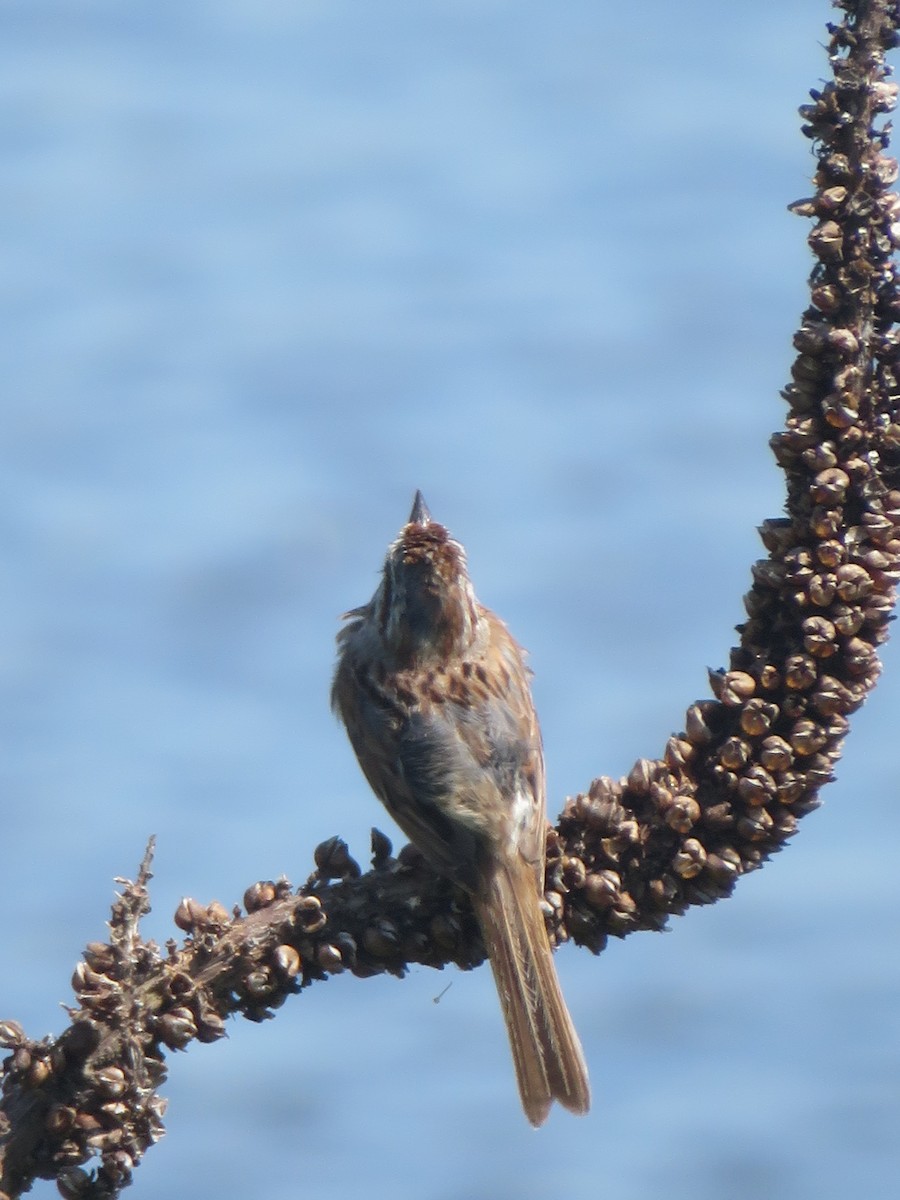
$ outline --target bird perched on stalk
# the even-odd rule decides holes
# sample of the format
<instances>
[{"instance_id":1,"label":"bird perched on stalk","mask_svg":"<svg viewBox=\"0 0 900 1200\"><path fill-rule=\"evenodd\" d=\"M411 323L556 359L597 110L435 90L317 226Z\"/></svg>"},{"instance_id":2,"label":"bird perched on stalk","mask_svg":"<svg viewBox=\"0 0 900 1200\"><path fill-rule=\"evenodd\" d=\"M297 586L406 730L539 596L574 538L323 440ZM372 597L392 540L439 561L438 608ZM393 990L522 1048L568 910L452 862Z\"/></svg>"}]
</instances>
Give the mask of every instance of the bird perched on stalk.
<instances>
[{"instance_id":1,"label":"bird perched on stalk","mask_svg":"<svg viewBox=\"0 0 900 1200\"><path fill-rule=\"evenodd\" d=\"M395 821L437 871L456 882L469 894L492 968L509 1037L523 1109L533 1126L544 1122L554 1099L575 1113L586 1113L591 1099L583 1051L561 993L542 912L546 826L544 766L540 730L531 695L523 653L503 622L476 599L468 574L464 549L430 514L419 491L409 519L388 551L379 585L370 603L344 614L348 623L338 635L339 654L331 704L342 720L366 778Z\"/></svg>"}]
</instances>

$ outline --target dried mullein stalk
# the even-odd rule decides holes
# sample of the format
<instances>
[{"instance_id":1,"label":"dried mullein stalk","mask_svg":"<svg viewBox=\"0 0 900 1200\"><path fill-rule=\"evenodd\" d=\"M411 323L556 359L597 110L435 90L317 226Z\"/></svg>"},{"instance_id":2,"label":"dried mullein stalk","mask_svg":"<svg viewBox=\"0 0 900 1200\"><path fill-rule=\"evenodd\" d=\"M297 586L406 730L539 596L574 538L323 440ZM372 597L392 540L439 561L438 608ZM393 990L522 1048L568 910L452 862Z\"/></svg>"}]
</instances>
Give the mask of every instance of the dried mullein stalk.
<instances>
[{"instance_id":1,"label":"dried mullein stalk","mask_svg":"<svg viewBox=\"0 0 900 1200\"><path fill-rule=\"evenodd\" d=\"M787 513L760 526L765 555L753 567L744 623L727 669L711 674L711 695L692 704L658 759L640 759L621 781L600 777L567 804L558 827L548 831L545 914L552 936L601 950L608 936L662 927L670 915L729 894L737 880L785 844L832 776L849 723L879 676L878 647L885 639L900 568L900 339L895 331L900 305L893 255L900 238L896 163L886 155L885 115L895 103L883 56L897 41L898 5L887 0L843 0L844 21L829 27L832 79L801 109L805 132L814 142L818 159L814 195L793 208L813 221L811 299L794 340L797 354L784 395L789 416L771 446L787 480ZM329 839L315 851L316 868L302 887L264 879L246 889L243 911L185 898L174 917L185 939L161 949L141 937L138 920L146 910L149 858L114 906L109 941L89 944L72 978L78 1004L62 1037L33 1041L14 1020L0 1021L0 1045L6 1048L0 1116L0 1199L21 1195L36 1178L56 1178L62 1196L97 1200L119 1194L145 1150L161 1135L166 1053L223 1037L229 1014L264 1021L293 991L337 975L403 974L409 964L474 966L484 954L465 894L435 876L412 846L394 853L387 837L374 835L372 869L363 873L340 839Z\"/></svg>"}]
</instances>

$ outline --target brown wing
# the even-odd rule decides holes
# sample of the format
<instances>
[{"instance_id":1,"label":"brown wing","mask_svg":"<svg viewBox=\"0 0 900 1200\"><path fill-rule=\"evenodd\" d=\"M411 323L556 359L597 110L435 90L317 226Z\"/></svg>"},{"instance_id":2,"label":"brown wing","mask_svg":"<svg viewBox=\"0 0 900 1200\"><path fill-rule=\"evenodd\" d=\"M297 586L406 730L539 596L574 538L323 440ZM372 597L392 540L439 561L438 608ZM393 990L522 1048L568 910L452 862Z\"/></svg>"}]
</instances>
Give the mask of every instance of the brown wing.
<instances>
[{"instance_id":1,"label":"brown wing","mask_svg":"<svg viewBox=\"0 0 900 1200\"><path fill-rule=\"evenodd\" d=\"M540 735L520 650L501 622L492 617L492 635L485 660L459 663L414 679L407 673L379 672L368 655L358 655L351 639L347 637L334 682L333 699L370 785L403 830L438 870L471 889L477 863L497 853L521 853L542 884L544 835L544 774Z\"/></svg>"}]
</instances>

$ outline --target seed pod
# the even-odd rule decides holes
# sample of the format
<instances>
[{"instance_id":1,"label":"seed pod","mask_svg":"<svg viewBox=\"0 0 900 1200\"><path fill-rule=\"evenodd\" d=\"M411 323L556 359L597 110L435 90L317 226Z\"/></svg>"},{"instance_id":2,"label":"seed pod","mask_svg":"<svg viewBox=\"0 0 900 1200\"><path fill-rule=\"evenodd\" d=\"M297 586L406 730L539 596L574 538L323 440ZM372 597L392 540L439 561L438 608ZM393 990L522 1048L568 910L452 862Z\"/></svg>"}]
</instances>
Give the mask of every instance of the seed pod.
<instances>
[{"instance_id":1,"label":"seed pod","mask_svg":"<svg viewBox=\"0 0 900 1200\"><path fill-rule=\"evenodd\" d=\"M430 941L426 934L420 931L411 931L404 937L400 949L400 955L405 962L428 963L433 956L433 949Z\"/></svg>"},{"instance_id":2,"label":"seed pod","mask_svg":"<svg viewBox=\"0 0 900 1200\"><path fill-rule=\"evenodd\" d=\"M824 716L846 712L849 698L846 688L841 682L830 676L822 676L811 696L811 701L816 710Z\"/></svg>"},{"instance_id":3,"label":"seed pod","mask_svg":"<svg viewBox=\"0 0 900 1200\"><path fill-rule=\"evenodd\" d=\"M812 755L822 748L827 743L827 737L821 726L807 718L800 718L793 726L789 736L790 743L796 754L804 757Z\"/></svg>"},{"instance_id":4,"label":"seed pod","mask_svg":"<svg viewBox=\"0 0 900 1200\"><path fill-rule=\"evenodd\" d=\"M637 905L632 896L626 891L620 891L616 896L613 910L610 914L610 922L612 923L613 917L618 918L618 922L621 927L630 922L630 919L637 910Z\"/></svg>"},{"instance_id":5,"label":"seed pod","mask_svg":"<svg viewBox=\"0 0 900 1200\"><path fill-rule=\"evenodd\" d=\"M795 691L806 691L815 684L817 677L817 667L815 659L810 654L793 654L785 662L784 677L786 686Z\"/></svg>"},{"instance_id":6,"label":"seed pod","mask_svg":"<svg viewBox=\"0 0 900 1200\"><path fill-rule=\"evenodd\" d=\"M844 649L844 663L849 673L858 677L876 675L880 669L875 652L868 643L857 637L847 639Z\"/></svg>"},{"instance_id":7,"label":"seed pod","mask_svg":"<svg viewBox=\"0 0 900 1200\"><path fill-rule=\"evenodd\" d=\"M811 490L812 499L816 503L831 506L836 503L842 503L850 484L850 478L846 472L837 467L832 467L822 471L815 477Z\"/></svg>"},{"instance_id":8,"label":"seed pod","mask_svg":"<svg viewBox=\"0 0 900 1200\"><path fill-rule=\"evenodd\" d=\"M326 924L327 918L322 910L321 901L315 896L310 895L299 897L295 909L295 922L299 929L308 934L313 934L317 932Z\"/></svg>"},{"instance_id":9,"label":"seed pod","mask_svg":"<svg viewBox=\"0 0 900 1200\"><path fill-rule=\"evenodd\" d=\"M795 349L804 354L817 355L821 353L825 345L825 332L824 323L818 321L814 323L805 323L799 327L793 336L793 344Z\"/></svg>"},{"instance_id":10,"label":"seed pod","mask_svg":"<svg viewBox=\"0 0 900 1200\"><path fill-rule=\"evenodd\" d=\"M765 547L771 552L783 552L790 548L795 536L792 522L789 518L765 519L758 527L758 531Z\"/></svg>"},{"instance_id":11,"label":"seed pod","mask_svg":"<svg viewBox=\"0 0 900 1200\"><path fill-rule=\"evenodd\" d=\"M813 575L805 591L809 596L810 602L818 608L827 608L834 599L836 584L834 575Z\"/></svg>"},{"instance_id":12,"label":"seed pod","mask_svg":"<svg viewBox=\"0 0 900 1200\"><path fill-rule=\"evenodd\" d=\"M336 945L328 943L322 943L316 951L316 959L319 967L331 974L342 973L344 966L340 951Z\"/></svg>"},{"instance_id":13,"label":"seed pod","mask_svg":"<svg viewBox=\"0 0 900 1200\"><path fill-rule=\"evenodd\" d=\"M800 353L791 365L791 374L793 379L801 384L805 381L816 382L822 378L825 372L825 368L819 357L815 355Z\"/></svg>"},{"instance_id":14,"label":"seed pod","mask_svg":"<svg viewBox=\"0 0 900 1200\"><path fill-rule=\"evenodd\" d=\"M803 198L788 204L787 208L792 214L810 218L816 216L816 206L813 198ZM799 110L802 117L811 120L818 110L814 106L804 105ZM804 131L811 130L811 126L805 126ZM816 136L811 131L807 136Z\"/></svg>"},{"instance_id":15,"label":"seed pod","mask_svg":"<svg viewBox=\"0 0 900 1200\"><path fill-rule=\"evenodd\" d=\"M857 488L864 488L867 481L872 477L873 471L872 465L866 456L861 456L857 454L845 459L842 465ZM844 434L845 448L850 449L853 444Z\"/></svg>"},{"instance_id":16,"label":"seed pod","mask_svg":"<svg viewBox=\"0 0 900 1200\"><path fill-rule=\"evenodd\" d=\"M849 637L858 632L864 623L864 613L862 609L856 606L839 603L832 606L830 616L838 633L843 637Z\"/></svg>"},{"instance_id":17,"label":"seed pod","mask_svg":"<svg viewBox=\"0 0 900 1200\"><path fill-rule=\"evenodd\" d=\"M15 1020L8 1019L0 1021L0 1046L13 1050L24 1044L27 1040L23 1027Z\"/></svg>"},{"instance_id":18,"label":"seed pod","mask_svg":"<svg viewBox=\"0 0 900 1200\"><path fill-rule=\"evenodd\" d=\"M810 790L818 789L833 781L834 777L832 768L834 763L827 753L816 754L809 757L805 765L805 772ZM816 801L816 808L820 802Z\"/></svg>"},{"instance_id":19,"label":"seed pod","mask_svg":"<svg viewBox=\"0 0 900 1200\"><path fill-rule=\"evenodd\" d=\"M809 653L819 658L831 657L838 649L836 642L837 633L834 625L824 617L810 617L805 620L802 626L804 638L804 644Z\"/></svg>"},{"instance_id":20,"label":"seed pod","mask_svg":"<svg viewBox=\"0 0 900 1200\"><path fill-rule=\"evenodd\" d=\"M708 853L706 863L706 871L718 885L730 889L736 881L741 871L740 857L736 856L737 864L723 854Z\"/></svg>"},{"instance_id":21,"label":"seed pod","mask_svg":"<svg viewBox=\"0 0 900 1200\"><path fill-rule=\"evenodd\" d=\"M828 739L832 743L841 741L846 737L849 732L850 724L846 717L836 714L828 718L824 729Z\"/></svg>"},{"instance_id":22,"label":"seed pod","mask_svg":"<svg viewBox=\"0 0 900 1200\"><path fill-rule=\"evenodd\" d=\"M696 754L694 746L686 739L672 735L667 741L664 753L664 759L667 765L675 772L684 772Z\"/></svg>"},{"instance_id":23,"label":"seed pod","mask_svg":"<svg viewBox=\"0 0 900 1200\"><path fill-rule=\"evenodd\" d=\"M274 989L275 985L268 969L262 967L248 973L243 981L245 993L253 1000L261 1000L268 996Z\"/></svg>"},{"instance_id":24,"label":"seed pod","mask_svg":"<svg viewBox=\"0 0 900 1200\"><path fill-rule=\"evenodd\" d=\"M350 856L348 847L345 841L336 835L317 845L314 853L314 857L318 873L323 880L352 878L359 878L361 870L357 862Z\"/></svg>"},{"instance_id":25,"label":"seed pod","mask_svg":"<svg viewBox=\"0 0 900 1200\"><path fill-rule=\"evenodd\" d=\"M84 953L84 960L93 971L105 975L110 973L118 962L118 954L114 947L106 943L92 942L86 946Z\"/></svg>"},{"instance_id":26,"label":"seed pod","mask_svg":"<svg viewBox=\"0 0 900 1200\"><path fill-rule=\"evenodd\" d=\"M605 806L602 802L592 799L590 795L578 794L577 796L568 798L562 814L562 819L572 819L588 828L606 828L608 814Z\"/></svg>"},{"instance_id":27,"label":"seed pod","mask_svg":"<svg viewBox=\"0 0 900 1200\"><path fill-rule=\"evenodd\" d=\"M817 203L822 211L832 211L843 205L849 194L847 186L836 185L824 189L817 195Z\"/></svg>"},{"instance_id":28,"label":"seed pod","mask_svg":"<svg viewBox=\"0 0 900 1200\"><path fill-rule=\"evenodd\" d=\"M891 112L897 104L898 87L896 83L882 80L869 83L869 93L872 99L873 111L882 112Z\"/></svg>"},{"instance_id":29,"label":"seed pod","mask_svg":"<svg viewBox=\"0 0 900 1200\"><path fill-rule=\"evenodd\" d=\"M811 294L812 303L824 314L830 315L836 312L840 307L843 297L841 290L833 284L827 283L813 287Z\"/></svg>"},{"instance_id":30,"label":"seed pod","mask_svg":"<svg viewBox=\"0 0 900 1200\"><path fill-rule=\"evenodd\" d=\"M70 1167L84 1161L89 1156L78 1141L70 1138L60 1142L52 1154L52 1162L59 1167Z\"/></svg>"},{"instance_id":31,"label":"seed pod","mask_svg":"<svg viewBox=\"0 0 900 1200\"><path fill-rule=\"evenodd\" d=\"M389 958L397 955L400 940L398 928L394 923L386 918L378 918L367 927L363 934L362 944L367 953L377 958Z\"/></svg>"},{"instance_id":32,"label":"seed pod","mask_svg":"<svg viewBox=\"0 0 900 1200\"><path fill-rule=\"evenodd\" d=\"M274 962L278 971L289 978L293 978L300 972L302 964L299 952L292 945L282 944L277 947L273 955Z\"/></svg>"},{"instance_id":33,"label":"seed pod","mask_svg":"<svg viewBox=\"0 0 900 1200\"><path fill-rule=\"evenodd\" d=\"M786 840L794 834L798 828L798 819L793 813L784 808L780 808L773 816L773 833L777 836L779 840Z\"/></svg>"},{"instance_id":34,"label":"seed pod","mask_svg":"<svg viewBox=\"0 0 900 1200\"><path fill-rule=\"evenodd\" d=\"M894 565L892 559L879 549L871 549L860 556L860 563L870 575L876 572L883 573Z\"/></svg>"},{"instance_id":35,"label":"seed pod","mask_svg":"<svg viewBox=\"0 0 900 1200\"><path fill-rule=\"evenodd\" d=\"M76 1110L72 1107L57 1103L50 1106L44 1120L45 1129L51 1138L57 1138L71 1130L75 1126Z\"/></svg>"},{"instance_id":36,"label":"seed pod","mask_svg":"<svg viewBox=\"0 0 900 1200\"><path fill-rule=\"evenodd\" d=\"M839 461L835 443L831 441L822 441L821 436L816 439L811 439L803 451L802 457L804 464L810 472L816 473L836 467Z\"/></svg>"},{"instance_id":37,"label":"seed pod","mask_svg":"<svg viewBox=\"0 0 900 1200\"><path fill-rule=\"evenodd\" d=\"M706 851L702 844L695 838L687 838L673 857L672 867L676 874L685 879L693 878L701 872L706 864Z\"/></svg>"},{"instance_id":38,"label":"seed pod","mask_svg":"<svg viewBox=\"0 0 900 1200\"><path fill-rule=\"evenodd\" d=\"M196 981L185 971L176 969L169 972L166 981L166 988L173 999L178 999L184 1002L196 992L197 986Z\"/></svg>"},{"instance_id":39,"label":"seed pod","mask_svg":"<svg viewBox=\"0 0 900 1200\"><path fill-rule=\"evenodd\" d=\"M733 809L730 803L723 802L717 804L705 806L702 811L702 821L703 825L714 831L720 831L732 827L734 823Z\"/></svg>"},{"instance_id":40,"label":"seed pod","mask_svg":"<svg viewBox=\"0 0 900 1200\"><path fill-rule=\"evenodd\" d=\"M79 994L83 992L101 990L107 990L111 981L107 976L99 974L93 970L82 960L77 963L72 975L71 982L74 991Z\"/></svg>"},{"instance_id":41,"label":"seed pod","mask_svg":"<svg viewBox=\"0 0 900 1200\"><path fill-rule=\"evenodd\" d=\"M206 920L206 924L215 927L223 927L231 924L232 916L219 901L213 900L206 908L205 912Z\"/></svg>"},{"instance_id":42,"label":"seed pod","mask_svg":"<svg viewBox=\"0 0 900 1200\"><path fill-rule=\"evenodd\" d=\"M647 897L660 909L668 911L675 897L679 895L681 889L679 884L673 876L667 873L660 877L650 881L647 886Z\"/></svg>"},{"instance_id":43,"label":"seed pod","mask_svg":"<svg viewBox=\"0 0 900 1200\"><path fill-rule=\"evenodd\" d=\"M754 587L741 597L744 608L750 618L759 618L768 613L771 603L771 596L761 589Z\"/></svg>"},{"instance_id":44,"label":"seed pod","mask_svg":"<svg viewBox=\"0 0 900 1200\"><path fill-rule=\"evenodd\" d=\"M554 944L561 944L553 929L560 919L564 909L563 897L554 889L549 887L539 902L542 914L551 926L551 938ZM562 940L566 940L567 935L563 934Z\"/></svg>"},{"instance_id":45,"label":"seed pod","mask_svg":"<svg viewBox=\"0 0 900 1200\"><path fill-rule=\"evenodd\" d=\"M700 818L701 811L698 802L690 796L677 796L669 805L664 808L663 815L666 824L677 832L683 834L689 832Z\"/></svg>"},{"instance_id":46,"label":"seed pod","mask_svg":"<svg viewBox=\"0 0 900 1200\"><path fill-rule=\"evenodd\" d=\"M819 505L814 508L810 516L810 529L817 537L825 539L834 537L842 527L842 511L829 508Z\"/></svg>"},{"instance_id":47,"label":"seed pod","mask_svg":"<svg viewBox=\"0 0 900 1200\"><path fill-rule=\"evenodd\" d=\"M824 262L839 262L843 257L843 234L839 224L832 220L825 220L816 225L810 233L807 239L811 249L816 256Z\"/></svg>"},{"instance_id":48,"label":"seed pod","mask_svg":"<svg viewBox=\"0 0 900 1200\"><path fill-rule=\"evenodd\" d=\"M277 894L276 884L272 881L258 881L246 889L243 899L244 907L248 914L262 909L270 905L275 901Z\"/></svg>"},{"instance_id":49,"label":"seed pod","mask_svg":"<svg viewBox=\"0 0 900 1200\"><path fill-rule=\"evenodd\" d=\"M744 707L740 715L740 724L745 733L750 736L760 736L767 733L779 714L779 709L776 704L764 701L759 698L752 698Z\"/></svg>"},{"instance_id":50,"label":"seed pod","mask_svg":"<svg viewBox=\"0 0 900 1200\"><path fill-rule=\"evenodd\" d=\"M580 857L565 856L562 865L562 879L565 886L571 890L578 890L583 888L587 872L583 861Z\"/></svg>"},{"instance_id":51,"label":"seed pod","mask_svg":"<svg viewBox=\"0 0 900 1200\"><path fill-rule=\"evenodd\" d=\"M176 910L174 917L175 924L184 931L190 933L197 927L202 927L206 922L206 907L195 900L185 897L181 901Z\"/></svg>"},{"instance_id":52,"label":"seed pod","mask_svg":"<svg viewBox=\"0 0 900 1200\"><path fill-rule=\"evenodd\" d=\"M768 441L777 462L782 469L790 471L796 466L798 455L798 449L792 436L792 431L784 431L773 434ZM754 578L756 573L754 568Z\"/></svg>"},{"instance_id":53,"label":"seed pod","mask_svg":"<svg viewBox=\"0 0 900 1200\"><path fill-rule=\"evenodd\" d=\"M126 1077L122 1069L113 1065L108 1065L95 1070L94 1075L98 1092L103 1096L110 1099L117 1099L125 1093L127 1085Z\"/></svg>"},{"instance_id":54,"label":"seed pod","mask_svg":"<svg viewBox=\"0 0 900 1200\"><path fill-rule=\"evenodd\" d=\"M420 871L425 864L425 860L420 850L411 843L407 843L400 848L397 857L397 866L404 870L415 871Z\"/></svg>"},{"instance_id":55,"label":"seed pod","mask_svg":"<svg viewBox=\"0 0 900 1200\"><path fill-rule=\"evenodd\" d=\"M392 842L383 832L373 827L371 831L371 842L372 864L375 869L382 869L390 863L392 854Z\"/></svg>"},{"instance_id":56,"label":"seed pod","mask_svg":"<svg viewBox=\"0 0 900 1200\"><path fill-rule=\"evenodd\" d=\"M130 1109L128 1104L122 1101L111 1101L101 1105L99 1111L110 1123L118 1123L125 1117L129 1115Z\"/></svg>"},{"instance_id":57,"label":"seed pod","mask_svg":"<svg viewBox=\"0 0 900 1200\"><path fill-rule=\"evenodd\" d=\"M197 1035L197 1029L192 1012L188 1009L181 1007L177 1007L156 1019L156 1032L160 1040L171 1049L182 1049Z\"/></svg>"},{"instance_id":58,"label":"seed pod","mask_svg":"<svg viewBox=\"0 0 900 1200\"><path fill-rule=\"evenodd\" d=\"M722 792L730 792L735 790L737 785L737 776L735 772L728 770L719 763L714 763L711 768L712 777L718 790Z\"/></svg>"},{"instance_id":59,"label":"seed pod","mask_svg":"<svg viewBox=\"0 0 900 1200\"><path fill-rule=\"evenodd\" d=\"M759 755L762 765L770 772L777 772L787 770L793 762L793 752L788 742L780 736L772 735L764 739L760 747Z\"/></svg>"},{"instance_id":60,"label":"seed pod","mask_svg":"<svg viewBox=\"0 0 900 1200\"><path fill-rule=\"evenodd\" d=\"M634 793L638 795L647 795L655 778L657 767L653 760L643 759L638 759L627 776L627 786Z\"/></svg>"},{"instance_id":61,"label":"seed pod","mask_svg":"<svg viewBox=\"0 0 900 1200\"><path fill-rule=\"evenodd\" d=\"M131 1182L131 1175L134 1165L134 1157L123 1149L117 1149L103 1154L103 1170L120 1190Z\"/></svg>"},{"instance_id":62,"label":"seed pod","mask_svg":"<svg viewBox=\"0 0 900 1200\"><path fill-rule=\"evenodd\" d=\"M861 566L857 564L846 563L841 565L836 572L836 590L840 599L848 603L860 600L868 596L872 590L872 581L868 572Z\"/></svg>"},{"instance_id":63,"label":"seed pod","mask_svg":"<svg viewBox=\"0 0 900 1200\"><path fill-rule=\"evenodd\" d=\"M48 1055L47 1057L34 1057L26 1070L23 1082L26 1088L40 1088L49 1080L53 1073L53 1068Z\"/></svg>"},{"instance_id":64,"label":"seed pod","mask_svg":"<svg viewBox=\"0 0 900 1200\"><path fill-rule=\"evenodd\" d=\"M622 793L621 784L607 776L601 776L595 778L591 783L589 790L589 796L592 801L597 801L608 806L617 806Z\"/></svg>"},{"instance_id":65,"label":"seed pod","mask_svg":"<svg viewBox=\"0 0 900 1200\"><path fill-rule=\"evenodd\" d=\"M846 359L854 358L859 352L859 341L852 331L846 328L837 327L829 330L826 336L826 342L829 349Z\"/></svg>"},{"instance_id":66,"label":"seed pod","mask_svg":"<svg viewBox=\"0 0 900 1200\"><path fill-rule=\"evenodd\" d=\"M94 1191L94 1183L90 1174L78 1166L74 1166L58 1173L56 1180L57 1188L64 1200L82 1200Z\"/></svg>"},{"instance_id":67,"label":"seed pod","mask_svg":"<svg viewBox=\"0 0 900 1200\"><path fill-rule=\"evenodd\" d=\"M858 400L851 395L842 393L832 393L825 398L822 403L822 412L827 423L833 428L839 430L846 430L853 426L858 417Z\"/></svg>"},{"instance_id":68,"label":"seed pod","mask_svg":"<svg viewBox=\"0 0 900 1200\"><path fill-rule=\"evenodd\" d=\"M608 870L602 870L588 875L583 891L587 903L592 907L602 911L609 909L619 899L621 884L621 878L616 872Z\"/></svg>"},{"instance_id":69,"label":"seed pod","mask_svg":"<svg viewBox=\"0 0 900 1200\"><path fill-rule=\"evenodd\" d=\"M801 580L809 577L810 569L813 564L813 557L809 549L802 545L797 546L786 552L783 559L787 572L787 578L792 581ZM804 454L804 458L809 457L813 451L809 451ZM818 446L817 451L822 449Z\"/></svg>"},{"instance_id":70,"label":"seed pod","mask_svg":"<svg viewBox=\"0 0 900 1200\"><path fill-rule=\"evenodd\" d=\"M755 587L776 592L780 590L784 582L786 571L783 563L767 559L760 559L751 565L751 572ZM713 689L715 694L715 685Z\"/></svg>"},{"instance_id":71,"label":"seed pod","mask_svg":"<svg viewBox=\"0 0 900 1200\"><path fill-rule=\"evenodd\" d=\"M629 840L622 835L617 835L616 837L600 838L600 849L603 857L609 860L613 864L617 863L622 853L627 847Z\"/></svg>"},{"instance_id":72,"label":"seed pod","mask_svg":"<svg viewBox=\"0 0 900 1200\"><path fill-rule=\"evenodd\" d=\"M226 1028L224 1019L209 1006L204 1006L197 1020L197 1038L201 1043L208 1044L226 1036Z\"/></svg>"},{"instance_id":73,"label":"seed pod","mask_svg":"<svg viewBox=\"0 0 900 1200\"><path fill-rule=\"evenodd\" d=\"M816 547L815 557L822 566L828 569L835 568L843 562L845 557L845 548L839 540L832 538L821 540Z\"/></svg>"},{"instance_id":74,"label":"seed pod","mask_svg":"<svg viewBox=\"0 0 900 1200\"><path fill-rule=\"evenodd\" d=\"M750 759L752 752L750 743L738 737L731 737L721 744L718 754L718 761L729 770L741 770Z\"/></svg>"},{"instance_id":75,"label":"seed pod","mask_svg":"<svg viewBox=\"0 0 900 1200\"><path fill-rule=\"evenodd\" d=\"M709 681L714 694L722 703L729 707L738 707L754 694L756 687L756 682L752 676L745 672L736 670L732 671L709 671Z\"/></svg>"},{"instance_id":76,"label":"seed pod","mask_svg":"<svg viewBox=\"0 0 900 1200\"><path fill-rule=\"evenodd\" d=\"M883 544L883 537L893 537L894 523L881 512L869 511L862 514L862 522L876 544Z\"/></svg>"},{"instance_id":77,"label":"seed pod","mask_svg":"<svg viewBox=\"0 0 900 1200\"><path fill-rule=\"evenodd\" d=\"M764 840L768 835L774 820L765 808L754 808L746 815L738 819L736 829L738 836L752 842Z\"/></svg>"},{"instance_id":78,"label":"seed pod","mask_svg":"<svg viewBox=\"0 0 900 1200\"><path fill-rule=\"evenodd\" d=\"M462 938L462 924L460 918L454 914L442 913L432 918L429 924L429 934L431 939L442 951L456 951L460 945Z\"/></svg>"},{"instance_id":79,"label":"seed pod","mask_svg":"<svg viewBox=\"0 0 900 1200\"><path fill-rule=\"evenodd\" d=\"M91 1149L102 1153L118 1147L124 1138L124 1130L120 1128L115 1128L95 1133L85 1138L85 1145Z\"/></svg>"},{"instance_id":80,"label":"seed pod","mask_svg":"<svg viewBox=\"0 0 900 1200\"><path fill-rule=\"evenodd\" d=\"M754 807L765 804L774 798L776 787L773 777L765 768L753 764L738 781L737 790L739 797L747 804Z\"/></svg>"},{"instance_id":81,"label":"seed pod","mask_svg":"<svg viewBox=\"0 0 900 1200\"><path fill-rule=\"evenodd\" d=\"M31 1051L25 1044L16 1048L12 1056L9 1065L10 1072L16 1074L21 1074L27 1071L31 1067L33 1059Z\"/></svg>"},{"instance_id":82,"label":"seed pod","mask_svg":"<svg viewBox=\"0 0 900 1200\"><path fill-rule=\"evenodd\" d=\"M713 731L709 723L709 718L718 708L717 703L708 701L692 704L687 710L685 719L686 735L691 743L698 746L707 744L713 737Z\"/></svg>"}]
</instances>

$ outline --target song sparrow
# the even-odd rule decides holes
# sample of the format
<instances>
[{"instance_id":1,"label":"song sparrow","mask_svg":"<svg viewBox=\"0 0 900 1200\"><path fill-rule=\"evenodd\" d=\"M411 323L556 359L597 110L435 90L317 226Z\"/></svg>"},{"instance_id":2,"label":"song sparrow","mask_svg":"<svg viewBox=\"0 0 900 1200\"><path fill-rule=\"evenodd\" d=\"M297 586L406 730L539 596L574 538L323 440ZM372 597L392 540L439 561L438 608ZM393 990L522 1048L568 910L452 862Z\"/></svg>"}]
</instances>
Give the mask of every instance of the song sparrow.
<instances>
[{"instance_id":1,"label":"song sparrow","mask_svg":"<svg viewBox=\"0 0 900 1200\"><path fill-rule=\"evenodd\" d=\"M546 823L543 748L522 651L500 619L477 601L468 575L464 548L432 517L418 492L409 520L388 551L381 580L371 602L344 615L350 622L338 635L339 653L331 704L344 723L365 776L399 826L437 870L468 891L492 967L508 1032L524 1111L534 1126L544 1122L554 1098L576 1114L589 1110L589 1086L583 1053L559 986L540 903L543 892Z\"/></svg>"}]
</instances>

